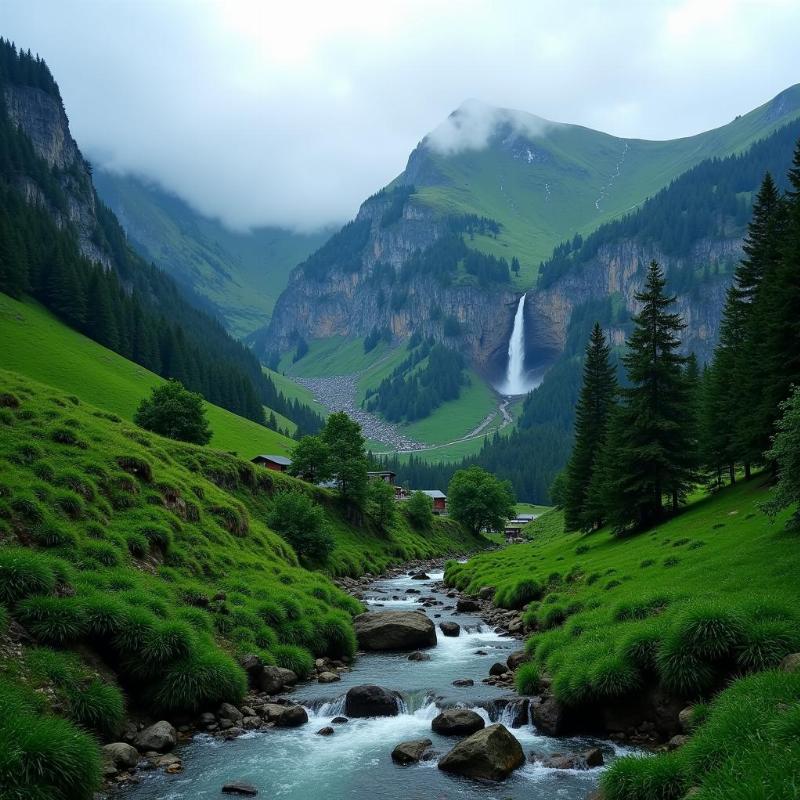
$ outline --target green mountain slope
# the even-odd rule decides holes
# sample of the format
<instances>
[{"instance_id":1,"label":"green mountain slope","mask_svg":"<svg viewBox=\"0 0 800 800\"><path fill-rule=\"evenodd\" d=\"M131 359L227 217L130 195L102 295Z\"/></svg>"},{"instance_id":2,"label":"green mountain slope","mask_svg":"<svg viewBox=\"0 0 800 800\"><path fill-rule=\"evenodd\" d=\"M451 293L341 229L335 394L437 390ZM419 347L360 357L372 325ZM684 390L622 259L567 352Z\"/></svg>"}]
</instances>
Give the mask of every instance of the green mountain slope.
<instances>
[{"instance_id":1,"label":"green mountain slope","mask_svg":"<svg viewBox=\"0 0 800 800\"><path fill-rule=\"evenodd\" d=\"M435 148L436 132L426 137L410 157L408 167L395 183L412 183L418 188L416 199L445 213L476 214L497 220L503 227L498 237L475 236L474 247L509 259L516 255L522 263L519 286L528 286L534 281L539 262L550 255L555 245L579 233L585 235L604 223L630 211L681 174L704 159L735 154L800 115L800 83L761 106L722 127L685 138L663 141L621 138L580 126L550 122L523 112L464 104L449 121L456 125L486 114L498 123L485 148L444 154Z\"/></svg>"},{"instance_id":2,"label":"green mountain slope","mask_svg":"<svg viewBox=\"0 0 800 800\"><path fill-rule=\"evenodd\" d=\"M0 367L46 383L130 421L141 399L149 393L151 387L163 382L162 378L71 329L40 306L33 303L22 303L0 293L0 339L3 343L0 359ZM287 454L294 441L265 427L211 404L206 404L213 435L211 446L249 458L259 452Z\"/></svg>"},{"instance_id":3,"label":"green mountain slope","mask_svg":"<svg viewBox=\"0 0 800 800\"><path fill-rule=\"evenodd\" d=\"M238 337L243 337L267 323L276 299L285 286L291 270L324 242L331 231L304 234L273 227L264 227L245 232L231 231L217 220L204 217L178 198L155 185L131 175L121 175L95 168L93 179L99 196L114 212L126 231L130 242L142 256L166 271L181 285L189 288L209 302L211 309L223 319L229 331Z\"/></svg>"}]
</instances>

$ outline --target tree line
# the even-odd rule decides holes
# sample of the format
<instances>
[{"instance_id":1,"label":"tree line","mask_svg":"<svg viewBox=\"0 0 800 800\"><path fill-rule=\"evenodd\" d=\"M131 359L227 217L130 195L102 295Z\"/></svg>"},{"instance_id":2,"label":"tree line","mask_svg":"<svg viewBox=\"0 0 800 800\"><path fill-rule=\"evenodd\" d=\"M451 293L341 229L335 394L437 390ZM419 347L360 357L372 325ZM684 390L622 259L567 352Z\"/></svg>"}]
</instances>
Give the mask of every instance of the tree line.
<instances>
[{"instance_id":1,"label":"tree line","mask_svg":"<svg viewBox=\"0 0 800 800\"><path fill-rule=\"evenodd\" d=\"M800 380L800 142L788 174L788 189L783 194L767 172L753 205L753 213L744 242L744 256L737 268L725 302L719 341L710 364L701 373L696 358L679 353L682 319L671 310L676 297L667 294L664 274L656 262L651 263L643 290L636 296L642 310L633 318L634 329L623 356L624 380L619 386L610 348L599 324L595 325L586 352L582 386L576 412L575 443L566 469L553 490L564 510L567 529L592 530L607 522L618 532L649 527L679 507L699 481L721 486L724 473L732 484L740 471L747 479L755 466L776 470L776 449L769 450L782 408L791 411L787 401Z\"/></svg>"}]
</instances>

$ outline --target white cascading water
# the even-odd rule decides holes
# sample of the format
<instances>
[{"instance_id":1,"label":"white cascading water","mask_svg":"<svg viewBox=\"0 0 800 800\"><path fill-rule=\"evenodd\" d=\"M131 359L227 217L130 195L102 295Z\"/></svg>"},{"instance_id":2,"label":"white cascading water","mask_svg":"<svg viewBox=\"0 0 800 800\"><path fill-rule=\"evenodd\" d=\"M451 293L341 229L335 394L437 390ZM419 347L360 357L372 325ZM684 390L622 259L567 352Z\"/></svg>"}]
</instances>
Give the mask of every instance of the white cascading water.
<instances>
[{"instance_id":1,"label":"white cascading water","mask_svg":"<svg viewBox=\"0 0 800 800\"><path fill-rule=\"evenodd\" d=\"M525 373L524 306L527 294L523 294L518 304L508 348L508 361L506 379L501 391L504 395L514 395L525 394L528 390Z\"/></svg>"}]
</instances>

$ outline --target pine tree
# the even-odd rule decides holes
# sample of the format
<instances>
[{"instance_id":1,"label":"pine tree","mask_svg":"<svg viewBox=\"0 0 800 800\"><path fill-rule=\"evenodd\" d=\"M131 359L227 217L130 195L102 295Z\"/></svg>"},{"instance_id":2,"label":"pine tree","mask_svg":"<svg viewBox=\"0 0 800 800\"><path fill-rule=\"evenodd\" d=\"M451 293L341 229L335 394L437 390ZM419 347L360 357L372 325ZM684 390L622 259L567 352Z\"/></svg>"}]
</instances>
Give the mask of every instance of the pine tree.
<instances>
[{"instance_id":1,"label":"pine tree","mask_svg":"<svg viewBox=\"0 0 800 800\"><path fill-rule=\"evenodd\" d=\"M587 515L586 502L599 445L605 438L609 411L614 402L616 387L615 369L610 360L610 350L599 323L595 323L587 346L583 374L583 384L576 410L575 433L575 443L567 469L564 496L565 524L567 530L590 530L602 524L602 517L598 517L596 512Z\"/></svg>"},{"instance_id":2,"label":"pine tree","mask_svg":"<svg viewBox=\"0 0 800 800\"><path fill-rule=\"evenodd\" d=\"M611 509L614 529L623 530L631 526L646 528L664 516L663 497L671 496L673 509L682 501L694 477L694 443L686 424L689 402L687 384L683 369L687 359L678 353L679 334L685 326L679 315L669 311L676 298L665 295L665 280L661 269L655 261L649 267L644 290L635 296L643 309L633 318L635 329L628 341L628 350L623 359L629 383L622 391L624 402L620 412L620 423L616 434L620 437L618 462L611 466L621 501Z\"/></svg>"}]
</instances>

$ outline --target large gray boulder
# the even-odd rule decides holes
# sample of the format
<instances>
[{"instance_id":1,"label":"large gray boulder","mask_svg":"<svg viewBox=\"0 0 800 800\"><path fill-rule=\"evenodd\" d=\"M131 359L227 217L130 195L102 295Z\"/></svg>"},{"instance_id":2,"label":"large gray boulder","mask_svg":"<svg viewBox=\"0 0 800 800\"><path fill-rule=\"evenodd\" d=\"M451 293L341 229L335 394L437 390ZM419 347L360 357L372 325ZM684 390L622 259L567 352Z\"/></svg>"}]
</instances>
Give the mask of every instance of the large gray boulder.
<instances>
[{"instance_id":1,"label":"large gray boulder","mask_svg":"<svg viewBox=\"0 0 800 800\"><path fill-rule=\"evenodd\" d=\"M496 781L502 781L515 770L524 764L525 758L520 742L501 724L497 723L483 729L461 741L439 761L438 767L443 770L476 779Z\"/></svg>"},{"instance_id":2,"label":"large gray boulder","mask_svg":"<svg viewBox=\"0 0 800 800\"><path fill-rule=\"evenodd\" d=\"M269 694L273 694L280 693L286 686L292 686L298 682L298 676L293 671L285 668L274 666L265 665L257 678L257 687L259 691Z\"/></svg>"},{"instance_id":3,"label":"large gray boulder","mask_svg":"<svg viewBox=\"0 0 800 800\"><path fill-rule=\"evenodd\" d=\"M397 716L399 712L398 707L398 695L382 687L374 685L360 685L352 688L347 692L345 702L345 714L349 717L354 717L358 718L369 717Z\"/></svg>"},{"instance_id":4,"label":"large gray boulder","mask_svg":"<svg viewBox=\"0 0 800 800\"><path fill-rule=\"evenodd\" d=\"M105 745L102 749L102 754L105 761L109 762L118 769L129 769L135 767L139 760L139 752L132 746L124 742L116 742Z\"/></svg>"},{"instance_id":5,"label":"large gray boulder","mask_svg":"<svg viewBox=\"0 0 800 800\"><path fill-rule=\"evenodd\" d=\"M432 743L430 739L419 739L399 743L390 754L393 761L402 765L406 765L419 762L427 750L431 747Z\"/></svg>"},{"instance_id":6,"label":"large gray boulder","mask_svg":"<svg viewBox=\"0 0 800 800\"><path fill-rule=\"evenodd\" d=\"M174 727L167 721L162 720L155 723L139 732L136 737L134 744L139 751L145 752L149 751L164 752L172 750L177 742L177 733Z\"/></svg>"},{"instance_id":7,"label":"large gray boulder","mask_svg":"<svg viewBox=\"0 0 800 800\"><path fill-rule=\"evenodd\" d=\"M298 727L308 722L308 716L305 708L299 705L293 706L286 706L276 721L277 726L282 727Z\"/></svg>"},{"instance_id":8,"label":"large gray boulder","mask_svg":"<svg viewBox=\"0 0 800 800\"><path fill-rule=\"evenodd\" d=\"M436 645L436 633L433 621L423 613L415 611L384 611L382 612L368 612L355 617L354 624L359 646L362 650L377 651L415 650L423 647Z\"/></svg>"},{"instance_id":9,"label":"large gray boulder","mask_svg":"<svg viewBox=\"0 0 800 800\"><path fill-rule=\"evenodd\" d=\"M450 621L444 621L439 624L439 626L444 636L451 637L458 637L460 634L460 624Z\"/></svg>"},{"instance_id":10,"label":"large gray boulder","mask_svg":"<svg viewBox=\"0 0 800 800\"><path fill-rule=\"evenodd\" d=\"M432 730L437 733L445 735L464 736L472 734L484 728L486 723L483 718L475 712L468 709L458 708L451 708L443 711L432 720Z\"/></svg>"}]
</instances>

